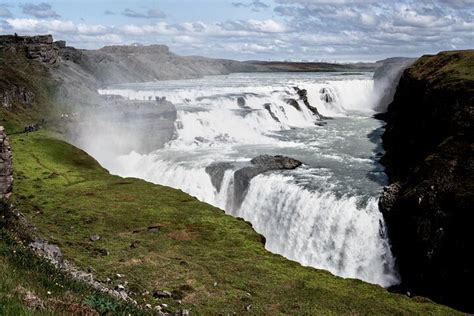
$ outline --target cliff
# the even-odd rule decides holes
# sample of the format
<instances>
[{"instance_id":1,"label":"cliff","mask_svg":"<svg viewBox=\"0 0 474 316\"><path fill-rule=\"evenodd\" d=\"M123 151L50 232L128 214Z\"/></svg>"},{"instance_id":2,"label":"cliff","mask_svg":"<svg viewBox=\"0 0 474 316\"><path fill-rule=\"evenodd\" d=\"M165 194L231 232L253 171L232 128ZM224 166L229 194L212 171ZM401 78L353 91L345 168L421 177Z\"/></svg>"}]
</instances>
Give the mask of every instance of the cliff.
<instances>
[{"instance_id":1,"label":"cliff","mask_svg":"<svg viewBox=\"0 0 474 316\"><path fill-rule=\"evenodd\" d=\"M389 105L385 118L388 123L382 140L386 153L382 159L391 183L381 198L380 206L385 217L395 256L397 257L404 288L414 295L426 295L437 301L470 312L474 312L471 287L474 280L474 261L472 255L474 244L470 227L473 221L474 189L473 129L474 115L474 50L442 52L435 56L423 56L403 73L394 97L394 101Z\"/></svg>"}]
</instances>

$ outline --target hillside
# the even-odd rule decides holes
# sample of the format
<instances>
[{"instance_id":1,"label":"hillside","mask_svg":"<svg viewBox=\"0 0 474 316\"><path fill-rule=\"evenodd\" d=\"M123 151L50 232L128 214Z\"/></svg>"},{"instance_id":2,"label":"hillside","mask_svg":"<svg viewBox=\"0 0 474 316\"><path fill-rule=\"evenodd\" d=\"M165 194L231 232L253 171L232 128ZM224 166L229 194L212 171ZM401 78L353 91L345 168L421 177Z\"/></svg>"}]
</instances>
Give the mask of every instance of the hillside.
<instances>
[{"instance_id":1,"label":"hillside","mask_svg":"<svg viewBox=\"0 0 474 316\"><path fill-rule=\"evenodd\" d=\"M470 224L474 218L472 212L474 197L473 125L474 121L474 50L442 52L434 56L423 56L403 73L393 101L385 114L387 125L382 139L386 153L382 160L392 184L382 198L381 206L388 226L395 255L398 259L404 289L416 294L428 296L439 302L451 305L465 311L474 312L471 292L467 290L474 280L474 263L471 254L474 249L474 241L470 233Z\"/></svg>"},{"instance_id":2,"label":"hillside","mask_svg":"<svg viewBox=\"0 0 474 316\"><path fill-rule=\"evenodd\" d=\"M13 194L9 202L14 205L2 204L0 251L0 271L11 271L15 273L3 273L0 289L0 313L13 314L31 313L28 303L34 296L42 302L39 314L55 314L99 311L120 314L142 314L163 312L201 314L253 313L258 314L421 314L457 314L454 310L434 303L427 299L390 293L379 286L335 276L325 271L302 266L265 250L263 237L255 232L250 225L180 191L134 179L126 179L111 175L86 153L67 143L64 138L61 114L70 101L64 99L64 93L81 90L79 84L72 90L66 89L67 83L80 83L83 74L89 78L81 83L86 87L100 81L76 63L71 71L64 70L71 64L64 62L49 42L39 45L39 50L48 53L31 56L25 53L25 47L20 45L0 50L2 72L0 93L4 96L13 91L14 98L0 108L1 123L7 127L13 154L14 181ZM71 278L32 254L25 245L39 238L44 239L61 250L60 261L66 260L84 271L92 273L100 284L129 295L142 309L111 298ZM38 122L42 128L39 132L23 133L23 127ZM60 87L64 88L58 96L55 92Z\"/></svg>"}]
</instances>

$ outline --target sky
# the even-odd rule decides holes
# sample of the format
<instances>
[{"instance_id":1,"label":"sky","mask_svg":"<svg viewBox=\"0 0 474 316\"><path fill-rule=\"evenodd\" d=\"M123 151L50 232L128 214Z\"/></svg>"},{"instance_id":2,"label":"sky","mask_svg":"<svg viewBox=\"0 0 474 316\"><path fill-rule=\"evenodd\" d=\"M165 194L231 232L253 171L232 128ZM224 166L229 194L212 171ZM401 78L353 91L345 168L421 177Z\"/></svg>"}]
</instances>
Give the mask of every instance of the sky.
<instances>
[{"instance_id":1,"label":"sky","mask_svg":"<svg viewBox=\"0 0 474 316\"><path fill-rule=\"evenodd\" d=\"M333 61L341 62L372 61L395 56L415 57L445 50L474 48L474 0L402 0L398 1L348 0L102 0L29 0L24 1L0 0L0 34L16 33L20 35L52 34L56 40L66 40L69 45L79 48L93 49L108 45L141 44L167 44L175 54L194 55L245 60Z\"/></svg>"}]
</instances>

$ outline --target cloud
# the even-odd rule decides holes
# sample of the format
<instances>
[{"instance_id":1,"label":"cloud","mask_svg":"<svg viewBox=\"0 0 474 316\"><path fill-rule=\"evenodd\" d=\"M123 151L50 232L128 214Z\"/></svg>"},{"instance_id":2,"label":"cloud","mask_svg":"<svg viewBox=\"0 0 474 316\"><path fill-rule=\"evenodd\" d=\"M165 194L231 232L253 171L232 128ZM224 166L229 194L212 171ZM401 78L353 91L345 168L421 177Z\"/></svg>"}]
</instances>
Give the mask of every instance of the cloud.
<instances>
[{"instance_id":1,"label":"cloud","mask_svg":"<svg viewBox=\"0 0 474 316\"><path fill-rule=\"evenodd\" d=\"M128 8L122 12L122 15L133 18L137 18L156 19L161 19L166 18L166 14L161 11L162 10L156 9L151 9L149 10L145 13L141 13Z\"/></svg>"},{"instance_id":2,"label":"cloud","mask_svg":"<svg viewBox=\"0 0 474 316\"><path fill-rule=\"evenodd\" d=\"M104 13L106 15L114 15L117 14L113 11L109 10L105 10Z\"/></svg>"},{"instance_id":3,"label":"cloud","mask_svg":"<svg viewBox=\"0 0 474 316\"><path fill-rule=\"evenodd\" d=\"M460 9L467 8L471 7L471 10L474 4L472 0L438 0L438 2Z\"/></svg>"},{"instance_id":4,"label":"cloud","mask_svg":"<svg viewBox=\"0 0 474 316\"><path fill-rule=\"evenodd\" d=\"M258 12L261 10L269 8L270 6L260 0L254 0L248 3L238 2L234 2L231 4L235 7L242 7L251 8L252 10L253 11Z\"/></svg>"},{"instance_id":5,"label":"cloud","mask_svg":"<svg viewBox=\"0 0 474 316\"><path fill-rule=\"evenodd\" d=\"M27 15L33 16L37 18L56 18L60 17L52 8L50 4L43 2L38 4L29 3L21 5L20 5L22 8L22 12Z\"/></svg>"},{"instance_id":6,"label":"cloud","mask_svg":"<svg viewBox=\"0 0 474 316\"><path fill-rule=\"evenodd\" d=\"M242 59L252 59L335 60L375 60L393 56L417 56L449 49L468 49L473 47L474 19L474 9L468 0L429 0L367 1L337 0L332 1L314 0L272 0L277 5L271 10L264 10L258 15L265 17L257 19L234 18L224 15L220 21L199 20L191 19L184 22L174 22L163 20L164 14L160 11L134 11L129 9L123 12L128 16L143 20L114 25L92 24L84 22L79 23L57 19L45 19L39 18L23 19L7 18L0 25L0 30L25 34L52 33L57 39L65 39L73 46L91 48L111 44L126 44L137 43L150 44L161 43L169 45L172 50L180 54L199 54L214 57ZM234 0L237 7L250 8L253 1L247 0Z\"/></svg>"},{"instance_id":7,"label":"cloud","mask_svg":"<svg viewBox=\"0 0 474 316\"><path fill-rule=\"evenodd\" d=\"M3 6L0 6L0 17L7 18L12 17L12 14L9 9Z\"/></svg>"}]
</instances>

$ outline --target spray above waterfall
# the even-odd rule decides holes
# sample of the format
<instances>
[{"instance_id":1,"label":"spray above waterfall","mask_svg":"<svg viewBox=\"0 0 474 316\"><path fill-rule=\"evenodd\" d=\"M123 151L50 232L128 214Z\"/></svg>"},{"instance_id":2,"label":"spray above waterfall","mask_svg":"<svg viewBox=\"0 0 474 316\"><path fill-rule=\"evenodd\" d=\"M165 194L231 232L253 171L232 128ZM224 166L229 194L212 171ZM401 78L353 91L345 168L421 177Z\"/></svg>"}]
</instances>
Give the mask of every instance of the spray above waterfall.
<instances>
[{"instance_id":1,"label":"spray above waterfall","mask_svg":"<svg viewBox=\"0 0 474 316\"><path fill-rule=\"evenodd\" d=\"M340 276L356 278L386 286L397 283L398 279L385 230L383 219L377 207L377 197L386 179L382 168L375 159L381 150L379 139L368 135L376 135L381 128L380 122L371 118L377 99L372 79L367 75L325 74L237 74L199 79L114 86L99 91L107 95L117 95L129 100L152 100L164 98L175 106L177 111L174 134L164 146L148 153L129 152L119 156L102 154L95 155L105 167L115 174L137 177L153 182L181 189L236 216L246 218L267 240L266 248L308 266L326 269ZM292 157L304 163L300 168L269 168L267 164L281 161L278 155ZM264 154L266 158L253 159Z\"/></svg>"}]
</instances>

